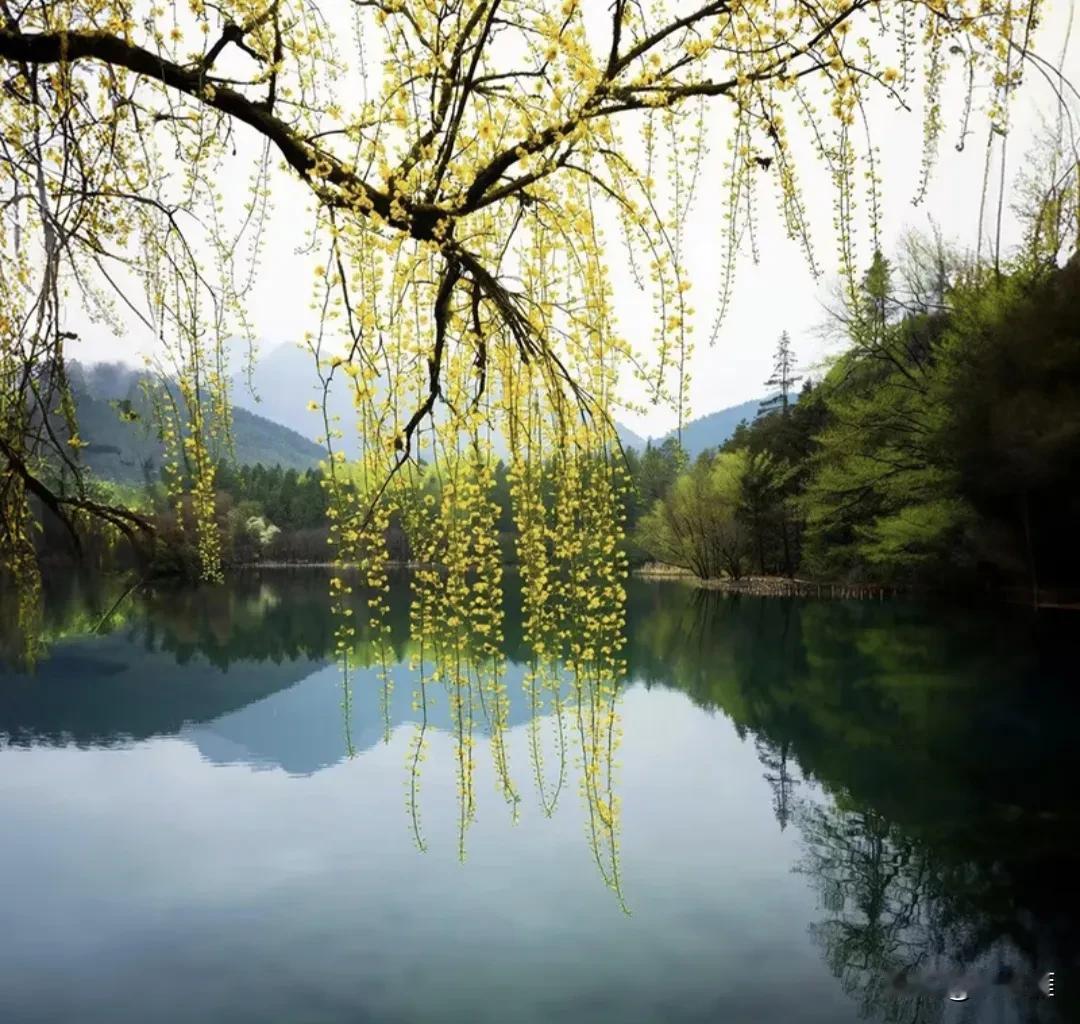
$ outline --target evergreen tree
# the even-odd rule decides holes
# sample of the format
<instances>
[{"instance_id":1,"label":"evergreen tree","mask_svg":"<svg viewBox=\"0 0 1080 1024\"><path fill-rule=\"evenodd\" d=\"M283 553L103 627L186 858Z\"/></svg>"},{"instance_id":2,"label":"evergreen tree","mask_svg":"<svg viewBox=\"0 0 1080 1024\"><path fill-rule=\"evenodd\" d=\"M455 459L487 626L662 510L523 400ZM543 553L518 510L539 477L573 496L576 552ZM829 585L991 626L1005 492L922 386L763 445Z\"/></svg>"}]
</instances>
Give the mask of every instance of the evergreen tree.
<instances>
[{"instance_id":1,"label":"evergreen tree","mask_svg":"<svg viewBox=\"0 0 1080 1024\"><path fill-rule=\"evenodd\" d=\"M789 406L788 396L796 384L803 378L795 372L795 361L788 332L784 330L778 342L774 362L773 373L765 383L767 387L779 390L761 403L757 416L766 416L779 409L783 417L787 418Z\"/></svg>"}]
</instances>

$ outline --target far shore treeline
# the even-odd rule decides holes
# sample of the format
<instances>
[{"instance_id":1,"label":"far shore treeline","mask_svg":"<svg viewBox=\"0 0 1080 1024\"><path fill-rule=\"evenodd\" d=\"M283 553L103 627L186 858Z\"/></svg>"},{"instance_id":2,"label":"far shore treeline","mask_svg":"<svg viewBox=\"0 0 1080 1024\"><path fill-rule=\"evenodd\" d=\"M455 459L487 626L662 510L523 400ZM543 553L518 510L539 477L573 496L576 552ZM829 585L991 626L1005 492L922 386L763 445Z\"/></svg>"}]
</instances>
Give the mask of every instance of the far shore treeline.
<instances>
[{"instance_id":1,"label":"far shore treeline","mask_svg":"<svg viewBox=\"0 0 1080 1024\"><path fill-rule=\"evenodd\" d=\"M1061 266L1020 259L1006 271L961 260L936 240L910 239L894 262L878 254L858 293L842 303L832 325L843 340L843 352L821 371L801 375L787 334L779 342L769 398L721 444L689 458L675 436L624 451L629 486L624 497L630 563L662 562L706 579L766 576L949 589L1069 588L1080 578L1080 256ZM330 560L327 496L319 466L305 463L295 435L287 447L276 434L261 449L248 439L252 428L244 421L242 442L248 460L221 458L215 476L223 561L232 566L261 562L310 563ZM197 575L198 555L159 474L101 483L152 516L157 532L149 573ZM517 560L507 467L500 461L494 474L500 546L507 564ZM72 555L60 525L43 513L38 543L46 562L67 561ZM406 563L412 556L401 524L391 520L386 537L392 559ZM104 568L116 563L115 556L91 546L82 556ZM279 452L285 465L251 461ZM117 416L131 415L129 402L113 403Z\"/></svg>"},{"instance_id":2,"label":"far shore treeline","mask_svg":"<svg viewBox=\"0 0 1080 1024\"><path fill-rule=\"evenodd\" d=\"M1066 588L1080 583L1080 254L1061 267L1021 260L1007 272L963 262L936 241L911 239L894 267L879 254L858 293L836 319L847 345L817 384L807 379L794 403L780 396L718 449L688 463L674 450L646 454L636 465L665 460L666 475L637 472L642 486L634 513L634 540L648 555L706 577L772 574L848 582L872 581L949 589ZM774 378L790 381L790 350L782 338Z\"/></svg>"}]
</instances>

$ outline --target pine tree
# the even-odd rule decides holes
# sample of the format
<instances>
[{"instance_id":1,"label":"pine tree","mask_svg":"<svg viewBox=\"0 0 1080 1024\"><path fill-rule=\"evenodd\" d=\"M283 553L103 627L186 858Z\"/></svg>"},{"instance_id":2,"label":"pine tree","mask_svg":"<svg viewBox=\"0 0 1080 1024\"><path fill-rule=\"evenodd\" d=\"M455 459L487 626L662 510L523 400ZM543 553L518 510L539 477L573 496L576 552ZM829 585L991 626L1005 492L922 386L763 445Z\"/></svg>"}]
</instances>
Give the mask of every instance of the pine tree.
<instances>
[{"instance_id":1,"label":"pine tree","mask_svg":"<svg viewBox=\"0 0 1080 1024\"><path fill-rule=\"evenodd\" d=\"M765 383L767 387L779 390L761 403L757 416L766 416L779 409L786 419L789 406L788 396L796 384L802 380L802 376L795 373L795 362L789 334L785 330L781 335L777 346L773 372L771 376Z\"/></svg>"},{"instance_id":2,"label":"pine tree","mask_svg":"<svg viewBox=\"0 0 1080 1024\"><path fill-rule=\"evenodd\" d=\"M793 809L793 792L799 784L798 778L793 774L789 765L790 750L787 739L778 745L762 739L756 743L759 760L766 770L763 777L769 785L773 795L773 811L782 831L786 828Z\"/></svg>"}]
</instances>

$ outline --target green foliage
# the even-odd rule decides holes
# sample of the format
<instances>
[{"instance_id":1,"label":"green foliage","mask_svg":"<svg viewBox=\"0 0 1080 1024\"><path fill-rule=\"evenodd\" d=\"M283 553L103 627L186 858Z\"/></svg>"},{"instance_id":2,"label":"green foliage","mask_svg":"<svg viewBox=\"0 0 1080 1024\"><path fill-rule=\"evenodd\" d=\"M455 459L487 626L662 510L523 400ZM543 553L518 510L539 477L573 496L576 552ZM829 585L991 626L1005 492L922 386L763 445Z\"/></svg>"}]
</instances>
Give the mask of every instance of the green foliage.
<instances>
[{"instance_id":1,"label":"green foliage","mask_svg":"<svg viewBox=\"0 0 1080 1024\"><path fill-rule=\"evenodd\" d=\"M842 316L848 348L818 385L806 381L796 403L776 403L772 413L739 425L722 452L742 456L735 496L714 494L708 453L671 483L672 462L659 474L656 450L634 470L640 500L649 486L649 513L636 524L635 541L651 556L708 576L731 570L705 554L721 522L736 522L743 540L739 558L763 574L799 574L816 578L960 586L1052 582L1070 585L1080 576L1080 546L1075 529L1080 507L1080 256L1061 269L1030 259L1019 260L1004 274L963 263L934 240L910 239L896 268L879 254ZM794 355L784 347L784 365L790 370Z\"/></svg>"},{"instance_id":2,"label":"green foliage","mask_svg":"<svg viewBox=\"0 0 1080 1024\"><path fill-rule=\"evenodd\" d=\"M907 576L946 557L966 516L952 469L940 456L948 412L940 400L940 336L945 320L922 311L896 316L889 264L878 254L846 323L851 347L822 382L829 419L818 438L819 446L803 500L807 526L806 567L811 573L825 577Z\"/></svg>"},{"instance_id":3,"label":"green foliage","mask_svg":"<svg viewBox=\"0 0 1080 1024\"><path fill-rule=\"evenodd\" d=\"M658 445L647 444L640 457L634 451L628 453L630 475L634 485L628 514L629 528L633 528L641 516L652 508L656 502L666 495L686 462L686 457L677 440L670 437Z\"/></svg>"},{"instance_id":4,"label":"green foliage","mask_svg":"<svg viewBox=\"0 0 1080 1024\"><path fill-rule=\"evenodd\" d=\"M744 572L747 549L747 537L740 512L743 496L743 483L751 460L743 452L731 452L697 460L691 468L677 477L667 494L656 502L640 523L638 541L655 559L690 570L704 580L726 575L738 580Z\"/></svg>"},{"instance_id":5,"label":"green foliage","mask_svg":"<svg viewBox=\"0 0 1080 1024\"><path fill-rule=\"evenodd\" d=\"M261 464L251 466L223 463L219 464L214 478L219 490L228 493L235 502L250 502L253 507L252 515L265 517L267 523L283 530L296 530L324 526L326 522L327 500L321 471L309 469L301 474L297 470L276 465L267 467Z\"/></svg>"},{"instance_id":6,"label":"green foliage","mask_svg":"<svg viewBox=\"0 0 1080 1024\"><path fill-rule=\"evenodd\" d=\"M926 583L938 585L1073 583L1080 574L1080 550L1073 525L1080 517L1080 258L1059 269L1028 255L1001 273L963 263L933 240L911 239L896 265L877 254L858 293L841 314L848 347L818 384L806 381L796 401L772 403L772 414L741 422L719 452L698 446L691 457L674 436L625 454L631 485L623 498L630 560L661 559L701 575L796 574L822 579ZM190 572L194 556L184 509L167 514L157 474L159 443L146 416L138 376L122 368L102 366L75 371L73 383L87 444L82 457L105 474L92 483L99 500L158 512L160 533L154 565L164 571ZM218 462L215 479L226 562L266 559L321 561L327 557L327 497L321 471L301 465L244 464L244 452L258 451L238 415L234 458ZM517 557L507 466L497 463L492 495L503 562ZM48 554L66 551L68 539L46 516L38 546ZM387 528L394 559L412 557L396 519ZM780 376L794 380L794 353L782 342ZM438 488L437 476L422 469L415 484L427 494ZM362 488L365 481L349 477L344 486Z\"/></svg>"},{"instance_id":7,"label":"green foliage","mask_svg":"<svg viewBox=\"0 0 1080 1024\"><path fill-rule=\"evenodd\" d=\"M803 504L808 524L808 569L820 575L871 575L938 583L972 583L979 574L996 581L1027 575L1034 581L1052 572L1062 581L1072 581L1080 568L1075 535L1068 523L1080 506L1074 468L1080 455L1080 263L1075 259L1063 270L1020 264L1004 277L976 268L954 268L944 313L921 308L897 317L885 262L877 261L864 287L864 305L851 323L852 350L835 365L823 384L829 415Z\"/></svg>"},{"instance_id":8,"label":"green foliage","mask_svg":"<svg viewBox=\"0 0 1080 1024\"><path fill-rule=\"evenodd\" d=\"M892 514L880 516L869 526L860 531L859 550L863 558L872 565L888 568L926 564L941 565L948 557L953 543L971 518L970 507L961 499L945 497L916 504L904 503Z\"/></svg>"}]
</instances>

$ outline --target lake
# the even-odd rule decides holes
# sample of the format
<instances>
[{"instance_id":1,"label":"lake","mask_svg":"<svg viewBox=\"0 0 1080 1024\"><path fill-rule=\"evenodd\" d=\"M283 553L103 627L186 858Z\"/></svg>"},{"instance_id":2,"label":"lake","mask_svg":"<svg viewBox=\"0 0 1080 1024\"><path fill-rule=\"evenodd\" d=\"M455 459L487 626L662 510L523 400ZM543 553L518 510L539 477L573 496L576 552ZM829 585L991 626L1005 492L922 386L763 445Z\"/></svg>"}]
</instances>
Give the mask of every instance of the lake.
<instances>
[{"instance_id":1,"label":"lake","mask_svg":"<svg viewBox=\"0 0 1080 1024\"><path fill-rule=\"evenodd\" d=\"M609 764L611 796L595 798L582 711L571 693L531 686L515 598L506 599L506 727L493 745L482 691L469 704L474 740L462 747L460 713L432 684L418 702L416 645L408 637L408 579L393 582L389 671L366 665L361 642L347 688L335 661L325 572L248 572L217 588L152 587L122 601L100 635L88 635L122 591L68 580L49 589L42 631L48 642L32 672L0 668L0 875L0 1020L7 1022L463 1022L635 1022L1064 1021L1063 1000L1039 992L1044 972L1073 970L1080 952L1080 897L1074 892L1080 831L1077 771L1076 618L905 603L731 597L670 582L630 582L625 679L615 700L622 741ZM463 749L476 765L463 776Z\"/></svg>"}]
</instances>

